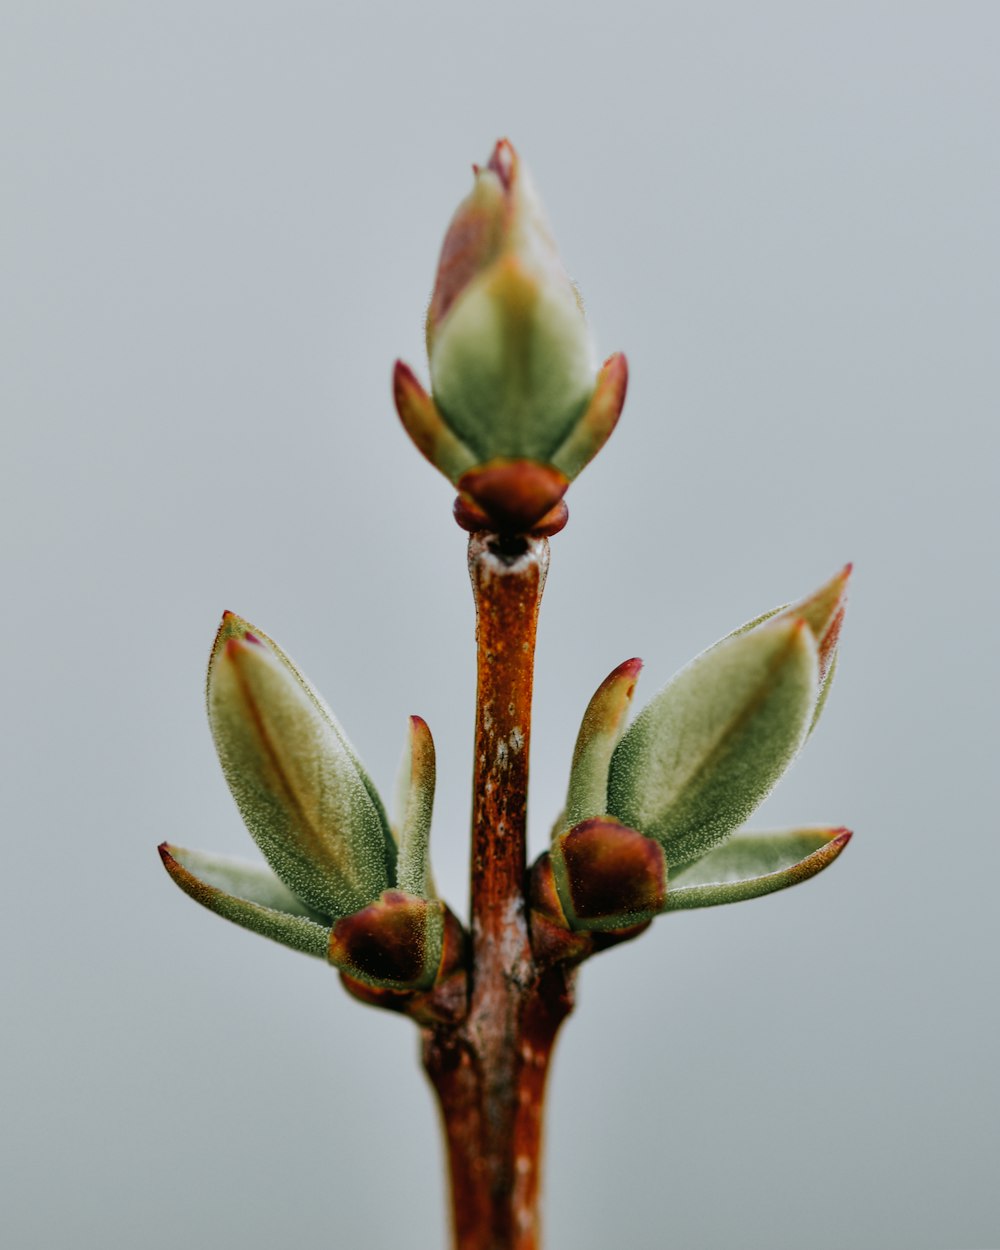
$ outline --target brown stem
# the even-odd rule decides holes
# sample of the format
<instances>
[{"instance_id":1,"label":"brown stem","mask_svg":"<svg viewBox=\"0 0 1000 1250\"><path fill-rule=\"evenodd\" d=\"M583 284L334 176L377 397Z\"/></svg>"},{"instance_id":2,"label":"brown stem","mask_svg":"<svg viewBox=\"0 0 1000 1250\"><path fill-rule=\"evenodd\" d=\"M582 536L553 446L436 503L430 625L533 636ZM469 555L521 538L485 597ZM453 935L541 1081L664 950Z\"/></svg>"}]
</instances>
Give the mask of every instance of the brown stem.
<instances>
[{"instance_id":1,"label":"brown stem","mask_svg":"<svg viewBox=\"0 0 1000 1250\"><path fill-rule=\"evenodd\" d=\"M538 1202L544 1089L550 1056L559 1025L572 1008L572 975L561 966L542 971L532 956L526 911L526 810L534 647L538 610L549 560L546 539L518 540L516 549L505 551L496 535L479 532L470 538L469 563L477 611L478 672L472 827L472 963L469 1013L459 1024L424 1030L424 1063L440 1102L449 1159L455 1250L539 1250Z\"/></svg>"}]
</instances>

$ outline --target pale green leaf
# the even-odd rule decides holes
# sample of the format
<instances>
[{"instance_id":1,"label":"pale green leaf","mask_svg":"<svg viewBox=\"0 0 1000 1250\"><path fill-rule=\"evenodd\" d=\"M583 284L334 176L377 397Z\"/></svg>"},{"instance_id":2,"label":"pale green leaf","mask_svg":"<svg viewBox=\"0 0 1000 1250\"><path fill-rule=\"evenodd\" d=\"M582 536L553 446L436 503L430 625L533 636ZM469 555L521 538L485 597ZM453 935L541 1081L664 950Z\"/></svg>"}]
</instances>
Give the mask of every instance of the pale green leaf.
<instances>
[{"instance_id":1,"label":"pale green leaf","mask_svg":"<svg viewBox=\"0 0 1000 1250\"><path fill-rule=\"evenodd\" d=\"M429 859L429 841L435 788L436 766L434 745L428 726L421 718L412 715L400 775L399 854L397 864L397 887L401 890L425 899L434 896Z\"/></svg>"},{"instance_id":2,"label":"pale green leaf","mask_svg":"<svg viewBox=\"0 0 1000 1250\"><path fill-rule=\"evenodd\" d=\"M305 953L326 959L330 936L330 925L293 895L269 868L228 857L163 844L160 848L161 858L171 878L190 897L215 913L243 927Z\"/></svg>"},{"instance_id":3,"label":"pale green leaf","mask_svg":"<svg viewBox=\"0 0 1000 1250\"><path fill-rule=\"evenodd\" d=\"M381 804L373 798L373 788L331 713L292 665L261 635L240 622L243 628L216 647L210 666L208 688L209 717L223 771L250 832L275 872L296 896L325 916L335 917L357 911L390 885L388 848L395 850Z\"/></svg>"},{"instance_id":4,"label":"pale green leaf","mask_svg":"<svg viewBox=\"0 0 1000 1250\"><path fill-rule=\"evenodd\" d=\"M586 819L607 814L608 773L612 754L621 738L641 666L640 659L631 659L618 666L602 683L590 701L584 715L573 754L563 826L554 832L560 833Z\"/></svg>"},{"instance_id":5,"label":"pale green leaf","mask_svg":"<svg viewBox=\"0 0 1000 1250\"><path fill-rule=\"evenodd\" d=\"M440 412L459 439L484 462L498 456L534 459L546 464L585 411L594 389L596 375L590 338L573 289L566 278L545 267L533 270L507 255L473 279L455 301L437 333L429 361L434 399Z\"/></svg>"},{"instance_id":6,"label":"pale green leaf","mask_svg":"<svg viewBox=\"0 0 1000 1250\"><path fill-rule=\"evenodd\" d=\"M686 667L647 705L626 732L611 758L607 810L618 820L661 842L672 870L708 853L740 825L768 794L801 745L812 716L817 690L817 655L815 639L804 622L785 619L765 624L713 647Z\"/></svg>"},{"instance_id":7,"label":"pale green leaf","mask_svg":"<svg viewBox=\"0 0 1000 1250\"><path fill-rule=\"evenodd\" d=\"M782 832L738 835L693 863L671 874L664 911L711 906L745 900L787 888L813 876L832 863L852 836L847 830L817 827Z\"/></svg>"}]
</instances>

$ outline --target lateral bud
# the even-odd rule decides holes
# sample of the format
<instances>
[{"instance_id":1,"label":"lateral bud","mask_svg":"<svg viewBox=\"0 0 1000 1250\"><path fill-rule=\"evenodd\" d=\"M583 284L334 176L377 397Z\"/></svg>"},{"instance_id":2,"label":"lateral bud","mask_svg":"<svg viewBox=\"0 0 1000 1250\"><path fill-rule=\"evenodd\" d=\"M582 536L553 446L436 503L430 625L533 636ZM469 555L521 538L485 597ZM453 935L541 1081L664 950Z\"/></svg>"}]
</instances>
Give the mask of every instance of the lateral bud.
<instances>
[{"instance_id":1,"label":"lateral bud","mask_svg":"<svg viewBox=\"0 0 1000 1250\"><path fill-rule=\"evenodd\" d=\"M464 1014L467 996L465 929L454 915L441 901L421 899L397 890L389 890L367 908L339 920L331 931L327 960L340 970L343 984L352 995L365 1003L405 1013L422 1022L456 1021Z\"/></svg>"},{"instance_id":2,"label":"lateral bud","mask_svg":"<svg viewBox=\"0 0 1000 1250\"><path fill-rule=\"evenodd\" d=\"M553 879L563 913L571 929L601 932L616 932L647 923L662 910L667 894L667 866L662 846L639 832L608 817L596 817L581 822L554 840L550 853Z\"/></svg>"}]
</instances>

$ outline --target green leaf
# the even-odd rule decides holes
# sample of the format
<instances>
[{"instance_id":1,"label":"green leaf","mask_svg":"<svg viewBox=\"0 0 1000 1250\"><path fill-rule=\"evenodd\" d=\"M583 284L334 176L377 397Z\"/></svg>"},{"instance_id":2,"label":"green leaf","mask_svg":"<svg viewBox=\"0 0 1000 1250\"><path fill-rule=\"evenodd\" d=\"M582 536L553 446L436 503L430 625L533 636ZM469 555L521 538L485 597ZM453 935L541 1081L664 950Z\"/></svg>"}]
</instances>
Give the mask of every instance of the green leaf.
<instances>
[{"instance_id":1,"label":"green leaf","mask_svg":"<svg viewBox=\"0 0 1000 1250\"><path fill-rule=\"evenodd\" d=\"M507 253L469 283L454 303L438 332L429 358L433 397L437 408L458 439L485 462L498 456L533 459L546 464L585 412L594 390L596 373L590 339L574 290L566 277L552 266L535 266Z\"/></svg>"},{"instance_id":2,"label":"green leaf","mask_svg":"<svg viewBox=\"0 0 1000 1250\"><path fill-rule=\"evenodd\" d=\"M604 446L614 429L620 416L625 399L628 375L626 357L621 353L616 353L606 360L598 375L595 390L587 407L563 443L551 457L551 463L572 481Z\"/></svg>"},{"instance_id":3,"label":"green leaf","mask_svg":"<svg viewBox=\"0 0 1000 1250\"><path fill-rule=\"evenodd\" d=\"M835 650L825 674L822 678L814 712L808 731L810 735L814 731L826 704L838 664L839 654Z\"/></svg>"},{"instance_id":4,"label":"green leaf","mask_svg":"<svg viewBox=\"0 0 1000 1250\"><path fill-rule=\"evenodd\" d=\"M399 855L397 863L397 886L399 890L426 899L434 895L429 860L429 843L436 775L435 748L429 728L421 717L411 716L400 779L401 805L399 827Z\"/></svg>"},{"instance_id":5,"label":"green leaf","mask_svg":"<svg viewBox=\"0 0 1000 1250\"><path fill-rule=\"evenodd\" d=\"M209 719L223 771L250 832L275 872L295 895L320 914L333 918L361 909L388 887L395 864L395 847L380 800L331 712L288 659L264 635L227 613L213 651L208 678Z\"/></svg>"},{"instance_id":6,"label":"green leaf","mask_svg":"<svg viewBox=\"0 0 1000 1250\"><path fill-rule=\"evenodd\" d=\"M326 959L330 938L330 926L297 899L268 867L230 858L163 844L158 849L167 872L178 886L193 899L217 914L243 927L305 953Z\"/></svg>"},{"instance_id":7,"label":"green leaf","mask_svg":"<svg viewBox=\"0 0 1000 1250\"><path fill-rule=\"evenodd\" d=\"M784 619L768 623L711 648L679 673L643 710L626 732L612 756L608 788L608 814L662 843L671 871L711 851L744 821L770 791L801 745L812 717L817 691L817 648L812 632L802 620Z\"/></svg>"},{"instance_id":8,"label":"green leaf","mask_svg":"<svg viewBox=\"0 0 1000 1250\"><path fill-rule=\"evenodd\" d=\"M455 484L461 475L476 465L476 457L445 423L433 400L422 387L411 369L401 361L396 362L393 381L394 398L398 414L406 432L422 454Z\"/></svg>"},{"instance_id":9,"label":"green leaf","mask_svg":"<svg viewBox=\"0 0 1000 1250\"><path fill-rule=\"evenodd\" d=\"M677 871L670 879L664 911L711 906L750 899L789 887L816 875L836 859L852 836L848 829L817 827L784 832L738 835L692 864Z\"/></svg>"},{"instance_id":10,"label":"green leaf","mask_svg":"<svg viewBox=\"0 0 1000 1250\"><path fill-rule=\"evenodd\" d=\"M386 811L376 787L352 745L345 735L329 705L276 642L262 631L230 612L225 612L213 648L213 660L230 637L244 637L251 632L279 660L338 738L368 794L382 827L386 858L386 873L388 881L394 877L397 850ZM209 680L212 676L210 663Z\"/></svg>"},{"instance_id":11,"label":"green leaf","mask_svg":"<svg viewBox=\"0 0 1000 1250\"><path fill-rule=\"evenodd\" d=\"M848 583L854 566L849 562L817 590L799 602L770 610L740 626L722 641L750 632L765 622L774 619L803 619L813 633L817 644L820 680L823 686L820 702L824 701L832 668L836 663L837 646L846 608Z\"/></svg>"},{"instance_id":12,"label":"green leaf","mask_svg":"<svg viewBox=\"0 0 1000 1250\"><path fill-rule=\"evenodd\" d=\"M554 836L584 820L607 814L608 773L612 755L621 737L642 663L637 657L620 664L602 683L588 704L574 749L563 825L554 831Z\"/></svg>"}]
</instances>

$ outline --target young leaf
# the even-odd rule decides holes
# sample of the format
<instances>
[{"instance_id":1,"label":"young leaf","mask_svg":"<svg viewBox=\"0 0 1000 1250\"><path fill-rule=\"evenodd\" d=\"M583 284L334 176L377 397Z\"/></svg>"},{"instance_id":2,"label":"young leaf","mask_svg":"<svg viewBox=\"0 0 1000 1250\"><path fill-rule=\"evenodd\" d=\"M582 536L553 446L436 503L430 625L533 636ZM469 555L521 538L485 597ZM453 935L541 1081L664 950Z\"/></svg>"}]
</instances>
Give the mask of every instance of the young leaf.
<instances>
[{"instance_id":1,"label":"young leaf","mask_svg":"<svg viewBox=\"0 0 1000 1250\"><path fill-rule=\"evenodd\" d=\"M562 825L555 834L588 818L607 814L608 773L612 755L621 737L642 663L641 659L633 658L619 665L602 683L588 704L576 742L572 761L567 800Z\"/></svg>"},{"instance_id":2,"label":"young leaf","mask_svg":"<svg viewBox=\"0 0 1000 1250\"><path fill-rule=\"evenodd\" d=\"M475 465L476 457L446 424L433 401L421 385L412 370L401 361L397 361L394 369L393 392L397 412L406 432L422 454L455 484L460 476Z\"/></svg>"},{"instance_id":3,"label":"young leaf","mask_svg":"<svg viewBox=\"0 0 1000 1250\"><path fill-rule=\"evenodd\" d=\"M435 748L428 725L419 716L410 716L409 732L401 770L400 787L402 802L399 825L399 854L397 864L397 885L399 890L424 898L433 897L429 857L429 841L435 786Z\"/></svg>"},{"instance_id":4,"label":"young leaf","mask_svg":"<svg viewBox=\"0 0 1000 1250\"><path fill-rule=\"evenodd\" d=\"M749 816L771 789L801 745L812 716L817 692L817 650L813 633L801 619L773 621L711 648L678 674L635 719L613 754L609 775L608 810L613 817L662 843L671 872L712 850Z\"/></svg>"},{"instance_id":5,"label":"young leaf","mask_svg":"<svg viewBox=\"0 0 1000 1250\"><path fill-rule=\"evenodd\" d=\"M606 360L598 375L595 390L587 407L577 424L551 458L551 463L572 481L597 454L613 432L622 411L627 390L628 370L625 355L617 352Z\"/></svg>"},{"instance_id":6,"label":"young leaf","mask_svg":"<svg viewBox=\"0 0 1000 1250\"><path fill-rule=\"evenodd\" d=\"M208 685L209 719L223 771L250 832L275 872L297 897L323 915L337 917L362 908L389 886L389 847L396 853L381 804L373 800L373 789L331 713L290 662L260 634L227 613L210 662Z\"/></svg>"},{"instance_id":7,"label":"young leaf","mask_svg":"<svg viewBox=\"0 0 1000 1250\"><path fill-rule=\"evenodd\" d=\"M815 875L834 861L850 840L851 834L847 829L811 828L784 832L738 835L689 866L678 871L671 880L663 910L667 911L725 904L761 896L799 883Z\"/></svg>"},{"instance_id":8,"label":"young leaf","mask_svg":"<svg viewBox=\"0 0 1000 1250\"><path fill-rule=\"evenodd\" d=\"M163 843L158 849L165 868L176 884L190 897L215 913L243 927L310 955L326 959L330 938L330 925L308 908L265 866L178 847Z\"/></svg>"},{"instance_id":9,"label":"young leaf","mask_svg":"<svg viewBox=\"0 0 1000 1250\"><path fill-rule=\"evenodd\" d=\"M847 589L853 566L849 562L831 579L812 594L800 602L771 610L745 623L722 641L750 632L769 620L802 618L816 637L820 685L815 709L809 732L815 728L827 699L837 663L837 647L846 609Z\"/></svg>"}]
</instances>

